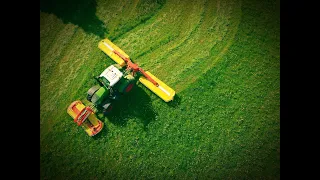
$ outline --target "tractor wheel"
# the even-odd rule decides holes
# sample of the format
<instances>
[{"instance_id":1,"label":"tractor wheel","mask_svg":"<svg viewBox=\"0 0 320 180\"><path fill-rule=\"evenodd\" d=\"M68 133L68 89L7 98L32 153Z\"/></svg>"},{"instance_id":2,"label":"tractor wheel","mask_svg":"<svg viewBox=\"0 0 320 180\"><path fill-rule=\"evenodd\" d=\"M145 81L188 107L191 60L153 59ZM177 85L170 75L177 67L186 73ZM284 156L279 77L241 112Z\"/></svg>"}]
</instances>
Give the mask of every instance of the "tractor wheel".
<instances>
[{"instance_id":1,"label":"tractor wheel","mask_svg":"<svg viewBox=\"0 0 320 180\"><path fill-rule=\"evenodd\" d=\"M135 82L135 80L133 76L132 75L129 75L125 76L125 81L121 87L119 89L120 92L124 94L125 94L131 91L134 86Z\"/></svg>"},{"instance_id":2,"label":"tractor wheel","mask_svg":"<svg viewBox=\"0 0 320 180\"><path fill-rule=\"evenodd\" d=\"M111 103L107 108L106 106L106 110L104 107L103 112L104 115L108 115L112 112L113 106Z\"/></svg>"},{"instance_id":3,"label":"tractor wheel","mask_svg":"<svg viewBox=\"0 0 320 180\"><path fill-rule=\"evenodd\" d=\"M125 94L126 93L130 92L134 85L134 83L130 83L126 86L125 90Z\"/></svg>"},{"instance_id":4,"label":"tractor wheel","mask_svg":"<svg viewBox=\"0 0 320 180\"><path fill-rule=\"evenodd\" d=\"M96 85L92 87L88 90L87 95L87 100L91 102L92 97L96 92L97 91L101 88L100 87L99 85Z\"/></svg>"}]
</instances>

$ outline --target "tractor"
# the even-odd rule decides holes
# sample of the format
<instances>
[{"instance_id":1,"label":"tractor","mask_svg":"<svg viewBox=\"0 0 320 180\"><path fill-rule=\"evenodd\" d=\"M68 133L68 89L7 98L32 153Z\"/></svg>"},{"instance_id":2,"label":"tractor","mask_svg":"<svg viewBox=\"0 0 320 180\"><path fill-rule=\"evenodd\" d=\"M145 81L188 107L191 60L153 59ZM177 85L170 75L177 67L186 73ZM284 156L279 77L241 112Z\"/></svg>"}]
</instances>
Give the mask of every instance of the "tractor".
<instances>
[{"instance_id":1,"label":"tractor","mask_svg":"<svg viewBox=\"0 0 320 180\"><path fill-rule=\"evenodd\" d=\"M150 90L166 102L172 101L175 95L175 91L148 71L144 71L141 67L131 61L129 56L122 50L108 39L107 38L99 41L98 48L102 51L117 63L109 66L98 76L94 77L98 84L92 87L87 91L87 95L86 99L92 104L89 106L93 108L94 107L105 115L108 115L111 111L113 107L112 104L121 96L129 93L137 82L138 81L140 82Z\"/></svg>"},{"instance_id":2,"label":"tractor","mask_svg":"<svg viewBox=\"0 0 320 180\"><path fill-rule=\"evenodd\" d=\"M113 64L107 68L98 76L94 77L98 84L90 88L87 93L87 100L91 102L95 107L105 115L110 114L113 107L113 102L119 99L123 95L129 93L137 81L133 75L128 71L117 64Z\"/></svg>"},{"instance_id":3,"label":"tractor","mask_svg":"<svg viewBox=\"0 0 320 180\"><path fill-rule=\"evenodd\" d=\"M97 109L101 111L106 115L110 113L113 107L113 101L118 100L120 96L129 93L138 80L165 101L167 102L173 100L174 94L175 96L175 91L169 87L150 73L151 72L146 72L136 64L135 64L130 60L128 55L115 45L108 39L104 39L99 43L98 47L105 53L114 60L118 64L114 64L107 67L99 76L93 77L97 80L98 84L90 88L87 93L87 100L94 104Z\"/></svg>"}]
</instances>

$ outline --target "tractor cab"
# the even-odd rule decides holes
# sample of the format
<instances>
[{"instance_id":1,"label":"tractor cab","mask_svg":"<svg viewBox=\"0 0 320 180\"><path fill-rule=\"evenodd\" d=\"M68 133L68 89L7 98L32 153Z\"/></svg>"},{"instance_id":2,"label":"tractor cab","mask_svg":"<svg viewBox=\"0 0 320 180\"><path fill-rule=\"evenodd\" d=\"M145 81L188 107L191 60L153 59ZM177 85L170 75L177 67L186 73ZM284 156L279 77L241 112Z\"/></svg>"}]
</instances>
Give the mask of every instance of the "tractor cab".
<instances>
[{"instance_id":1,"label":"tractor cab","mask_svg":"<svg viewBox=\"0 0 320 180\"><path fill-rule=\"evenodd\" d=\"M104 84L107 88L108 86L112 87L123 77L123 73L117 68L113 65L111 65L103 71L100 75L99 78L100 82Z\"/></svg>"},{"instance_id":2,"label":"tractor cab","mask_svg":"<svg viewBox=\"0 0 320 180\"><path fill-rule=\"evenodd\" d=\"M103 71L100 75L95 77L95 78L98 82L100 86L103 86L109 89L120 92L121 93L125 93L127 86L135 81L135 78L132 74L131 76L131 72L126 69L122 67L117 64L112 64L114 65L111 65Z\"/></svg>"},{"instance_id":3,"label":"tractor cab","mask_svg":"<svg viewBox=\"0 0 320 180\"><path fill-rule=\"evenodd\" d=\"M92 87L88 90L87 95L87 100L91 102L100 110L105 114L109 114L112 108L112 105L114 101L119 99L123 94L130 92L136 82L135 78L124 68L117 64L113 64L106 68L100 75L95 77L99 84Z\"/></svg>"},{"instance_id":4,"label":"tractor cab","mask_svg":"<svg viewBox=\"0 0 320 180\"><path fill-rule=\"evenodd\" d=\"M122 79L123 75L123 74L118 68L113 65L111 65L107 68L96 78L101 86L107 88L106 91L108 91L110 99L116 99L118 95L117 88L118 88L117 83Z\"/></svg>"}]
</instances>

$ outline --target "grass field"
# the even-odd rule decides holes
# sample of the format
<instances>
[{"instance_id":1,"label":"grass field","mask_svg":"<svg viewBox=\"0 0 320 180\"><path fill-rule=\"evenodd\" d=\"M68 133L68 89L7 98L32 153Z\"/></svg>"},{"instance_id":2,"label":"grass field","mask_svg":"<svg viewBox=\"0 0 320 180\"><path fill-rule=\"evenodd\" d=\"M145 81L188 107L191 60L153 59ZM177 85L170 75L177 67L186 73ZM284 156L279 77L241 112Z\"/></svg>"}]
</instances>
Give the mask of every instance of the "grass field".
<instances>
[{"instance_id":1,"label":"grass field","mask_svg":"<svg viewBox=\"0 0 320 180\"><path fill-rule=\"evenodd\" d=\"M53 0L43 0L40 4L40 179L280 179L280 22L279 1L237 0L198 0L194 1L180 0L77 0ZM123 97L115 106L113 114L107 117L97 114L106 125L101 133L94 137L89 137L79 126L78 128L66 111L70 103L77 99L84 100L88 89L96 83L92 77L99 74L107 67L114 62L96 47L102 38L109 38L130 56L133 61L152 73L175 90L177 94L173 102L166 103L141 84L137 85L128 96Z\"/></svg>"}]
</instances>

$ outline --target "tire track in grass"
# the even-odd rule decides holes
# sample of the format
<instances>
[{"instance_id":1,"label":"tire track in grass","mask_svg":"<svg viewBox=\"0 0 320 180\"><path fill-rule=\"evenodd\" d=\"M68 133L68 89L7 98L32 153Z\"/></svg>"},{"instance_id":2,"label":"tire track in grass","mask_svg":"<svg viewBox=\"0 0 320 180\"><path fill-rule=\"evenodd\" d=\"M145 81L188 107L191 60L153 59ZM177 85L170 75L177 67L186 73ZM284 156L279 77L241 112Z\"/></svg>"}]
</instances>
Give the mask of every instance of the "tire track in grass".
<instances>
[{"instance_id":1,"label":"tire track in grass","mask_svg":"<svg viewBox=\"0 0 320 180\"><path fill-rule=\"evenodd\" d=\"M167 2L154 19L154 21L140 26L138 29L127 34L124 39L119 40L116 44L128 53L134 61L147 70L149 70L153 73L152 69L163 62L160 62L162 56L178 46L181 46L197 29L202 18L205 1L195 3L193 2L179 1L181 2L173 1L167 1ZM164 68L170 68L169 66Z\"/></svg>"},{"instance_id":2,"label":"tire track in grass","mask_svg":"<svg viewBox=\"0 0 320 180\"><path fill-rule=\"evenodd\" d=\"M110 27L110 32L105 36L112 41L114 41L129 32L141 25L146 23L146 21L150 21L159 11L163 6L163 2L153 2L151 3L146 0L136 0L133 2L130 0L125 0L119 1L110 1L109 2L103 1L99 1L98 4L97 14L103 21L106 24ZM104 7L106 6L110 6L107 11Z\"/></svg>"},{"instance_id":3,"label":"tire track in grass","mask_svg":"<svg viewBox=\"0 0 320 180\"><path fill-rule=\"evenodd\" d=\"M145 69L150 71L159 78L171 86L179 93L198 78L202 74L214 66L217 61L223 54L227 52L228 47L232 44L232 40L237 30L237 25L239 24L241 15L239 12L240 8L239 3L235 2L205 1L194 4L183 2L167 1L163 9L154 17L156 20L137 29L127 34L124 38L115 43L131 56L132 59ZM181 19L181 17L189 20L187 22ZM220 55L214 53L219 51Z\"/></svg>"},{"instance_id":4,"label":"tire track in grass","mask_svg":"<svg viewBox=\"0 0 320 180\"><path fill-rule=\"evenodd\" d=\"M172 54L176 51L178 51L180 47L190 39L191 39L202 23L203 21L205 9L204 11L205 6L206 8L207 1L205 1L204 6L200 15L200 17L199 22L198 22L187 36L183 37L180 39L175 39L176 37L168 39L169 40L164 40L165 43L161 43L161 41L156 48L153 48L149 50L138 55L136 58L139 59L139 57L148 55L150 53L154 53L152 54L164 52L166 55L163 57L159 59L156 59L155 62L156 63L160 62L165 59L168 55ZM166 46L170 41L177 42L173 45L170 44L167 51L162 51L163 46ZM158 50L160 47L160 51ZM147 59L149 58L144 58Z\"/></svg>"},{"instance_id":5,"label":"tire track in grass","mask_svg":"<svg viewBox=\"0 0 320 180\"><path fill-rule=\"evenodd\" d=\"M241 7L235 3L231 7L229 3L222 4L217 0L217 10L216 14L217 16L216 20L212 24L209 22L210 18L210 14L213 12L207 11L205 21L201 26L200 30L194 38L187 42L186 47L188 50L188 46L195 46L194 49L198 50L199 53L193 54L186 52L187 55L181 55L177 57L178 60L181 59L181 63L177 62L177 66L178 65L183 63L182 57L189 57L190 63L186 64L179 70L174 72L176 73L171 77L184 77L177 79L172 78L167 80L170 83L174 83L177 92L180 92L186 88L192 83L198 79L203 74L213 67L218 61L227 51L230 46L237 31L237 27L240 21L241 14L238 13L242 11L238 8L233 8L232 7ZM202 35L209 29L213 30L215 26L217 31L212 33L206 36ZM236 10L237 15L230 16L231 12L234 9ZM210 2L208 6L212 7L213 3ZM208 41L210 42L204 45L204 41ZM214 52L218 52L217 56L213 51ZM219 20L219 15L222 16ZM198 41L198 44L193 43ZM222 8L219 6L226 6ZM222 13L218 10L221 9ZM226 24L226 27L222 27ZM230 8L226 8L229 6ZM222 24L218 23L222 22ZM207 26L211 24L211 26ZM211 44L212 42L213 46Z\"/></svg>"},{"instance_id":6,"label":"tire track in grass","mask_svg":"<svg viewBox=\"0 0 320 180\"><path fill-rule=\"evenodd\" d=\"M68 50L68 46L76 31L77 27L71 24L64 25L61 21L55 21L60 23L55 24L57 27L62 26L61 30L57 32L49 35L57 38L51 43L51 48L45 53L43 58L40 63L40 128L40 133L46 132L50 130L55 121L52 115L55 109L55 102L60 99L55 99L56 95L56 89L59 89L59 84L54 80L59 79L62 83L64 78L57 78L55 72L61 60L61 59ZM50 28L49 31L56 30ZM58 19L56 16L54 19Z\"/></svg>"},{"instance_id":7,"label":"tire track in grass","mask_svg":"<svg viewBox=\"0 0 320 180\"><path fill-rule=\"evenodd\" d=\"M50 49L51 46L53 45L55 37L57 37L58 33L64 28L64 25L62 25L62 20L58 19L55 15L51 14L43 13L45 12L40 12L40 66L42 62L42 61L46 59L44 57Z\"/></svg>"},{"instance_id":8,"label":"tire track in grass","mask_svg":"<svg viewBox=\"0 0 320 180\"><path fill-rule=\"evenodd\" d=\"M67 53L61 58L59 62L53 70L52 74L47 81L50 82L43 85L40 90L41 94L40 101L41 102L40 111L45 113L41 113L40 121L44 125L41 132L47 132L48 134L48 129L60 120L58 116L65 113L65 107L62 112L62 103L66 103L67 99L72 99L78 93L78 89L82 86L82 83L84 79L88 78L87 71L84 67L88 67L88 65L84 65L85 62L88 62L90 53L92 49L88 47L94 44L95 39L88 39L88 35L84 34L83 30L81 30L76 33L74 37L69 43L73 46L67 47ZM51 119L50 124L46 123L48 119ZM83 43L78 43L79 41L83 41ZM75 45L76 42L79 45ZM66 107L69 104L65 104Z\"/></svg>"},{"instance_id":9,"label":"tire track in grass","mask_svg":"<svg viewBox=\"0 0 320 180\"><path fill-rule=\"evenodd\" d=\"M231 29L228 33L229 36L227 36L226 43L222 50L220 51L216 57L213 58L211 62L209 60L208 63L203 64L202 68L200 69L203 69L202 74L204 74L213 67L221 60L223 55L227 52L230 46L232 45L233 41L234 38L238 30L238 26L241 20L241 8L236 8L236 14L232 16L235 17L236 17L235 20L234 24L232 24L231 28L229 29ZM217 50L213 49L216 47L214 45L210 50L210 56L205 58L210 58L208 57L213 56L215 55L213 53ZM242 7L241 6L241 1L238 2L240 3L234 6Z\"/></svg>"},{"instance_id":10,"label":"tire track in grass","mask_svg":"<svg viewBox=\"0 0 320 180\"><path fill-rule=\"evenodd\" d=\"M129 16L133 14L135 9L137 6L139 2L139 0L134 0L132 9L131 10L129 14Z\"/></svg>"},{"instance_id":11,"label":"tire track in grass","mask_svg":"<svg viewBox=\"0 0 320 180\"><path fill-rule=\"evenodd\" d=\"M172 43L173 39L179 37L185 36L189 34L190 27L186 27L188 23L187 21L181 21L178 16L187 16L191 18L193 12L183 12L184 9L196 11L196 10L192 3L171 1L168 1L156 16L151 19L155 21L148 21L147 23L140 26L135 30L129 33L122 39L117 42L118 46L125 50L131 56L133 60L136 60L139 64L143 64L143 61L148 60L142 58L136 59L142 55L141 54L151 50L155 50L160 46L167 43ZM198 20L188 19L192 21L189 25Z\"/></svg>"},{"instance_id":12,"label":"tire track in grass","mask_svg":"<svg viewBox=\"0 0 320 180\"><path fill-rule=\"evenodd\" d=\"M64 54L68 45L69 41L71 40L77 29L77 27L71 24L67 24L62 27L61 30L57 30L59 31L51 40L51 48L47 50L47 53L43 52L43 56L40 60L40 85L44 84L47 82L56 66L59 62L59 61ZM62 23L62 21L59 22L61 23L57 23L58 25ZM42 52L42 48L41 50L40 48L40 52Z\"/></svg>"},{"instance_id":13,"label":"tire track in grass","mask_svg":"<svg viewBox=\"0 0 320 180\"><path fill-rule=\"evenodd\" d=\"M180 39L173 41L176 44L172 45L168 46L170 47L163 46L159 49L158 50L153 52L153 54L159 54L163 53L164 54L160 55L161 58L155 60L155 64L160 64L154 68L155 70L160 69L164 67L167 67L174 66L171 61L167 61L167 59L175 53L177 53L180 49L182 47L189 41L192 40L192 39L196 33L203 22L207 1L205 1L203 6L202 11L200 15L200 18L197 24L196 23L192 31L186 36ZM168 48L167 52L162 50L165 49ZM146 57L146 59L150 58L152 57Z\"/></svg>"}]
</instances>

